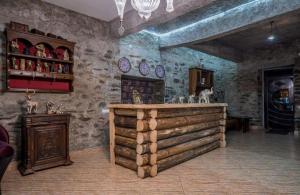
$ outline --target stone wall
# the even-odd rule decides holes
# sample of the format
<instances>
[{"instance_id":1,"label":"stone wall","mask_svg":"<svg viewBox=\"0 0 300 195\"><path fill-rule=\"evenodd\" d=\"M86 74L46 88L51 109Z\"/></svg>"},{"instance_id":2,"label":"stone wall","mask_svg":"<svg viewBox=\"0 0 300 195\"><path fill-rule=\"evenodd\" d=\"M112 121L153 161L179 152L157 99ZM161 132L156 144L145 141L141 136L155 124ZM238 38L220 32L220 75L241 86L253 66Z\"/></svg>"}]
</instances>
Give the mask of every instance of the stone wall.
<instances>
[{"instance_id":1,"label":"stone wall","mask_svg":"<svg viewBox=\"0 0 300 195\"><path fill-rule=\"evenodd\" d=\"M221 84L223 72L228 70L221 70L225 66L231 69L234 75L235 67L232 63L216 58L185 48L172 49L160 52L159 47L159 39L147 33L139 33L131 35L119 40L112 39L108 30L108 23L64 9L38 0L0 0L0 46L0 52L1 56L0 61L0 71L1 78L5 78L5 38L4 31L8 22L13 21L28 24L31 28L35 28L48 33L56 34L76 43L74 55L74 92L67 94L53 94L43 93L34 95L34 99L40 103L39 112L45 112L45 105L47 101L52 101L64 104L64 110L72 114L70 128L70 146L71 150L76 150L89 147L102 146L107 144L108 140L108 114L102 113L102 109L106 107L109 102L120 102L120 85L121 73L118 68L117 63L119 58L124 56L131 60L133 68L127 75L141 76L138 70L138 65L141 60L145 58L151 67L151 74L146 77L156 78L154 70L157 64L166 64L166 83L169 96L187 94L188 78L187 80L188 67L199 65L201 58L203 63L212 69L217 70L215 80L217 85ZM25 98L23 93L0 92L0 123L9 130L11 144L16 148L18 154L20 147L20 116L24 111L24 105ZM233 77L229 74L225 76L228 81ZM0 87L2 91L4 88L4 79ZM228 86L232 86L232 83L227 82ZM224 85L216 87L222 89ZM225 92L225 100L228 94Z\"/></svg>"},{"instance_id":2,"label":"stone wall","mask_svg":"<svg viewBox=\"0 0 300 195\"><path fill-rule=\"evenodd\" d=\"M162 64L164 64L166 69L166 99L171 99L175 95L188 95L188 90L189 74L188 69L194 67L200 67L202 64L202 67L214 71L214 84L215 90L214 94L213 101L218 102L225 102L229 104L229 112L233 114L237 112L235 105L238 100L237 95L237 88L235 83L237 70L237 64L233 62L216 57L200 52L187 48L182 47L180 48L174 48L162 50L161 53Z\"/></svg>"},{"instance_id":3,"label":"stone wall","mask_svg":"<svg viewBox=\"0 0 300 195\"><path fill-rule=\"evenodd\" d=\"M4 31L8 22L13 21L28 24L30 27L61 36L71 41L77 42L74 54L74 92L67 94L36 94L34 97L40 104L39 112L45 112L45 103L50 100L64 105L64 109L72 114L70 128L70 144L71 150L76 150L84 148L105 145L108 141L108 125L107 114L101 113L101 108L105 107L110 102L120 102L120 78L121 72L118 70L117 63L119 56L128 56L132 61L133 69L129 74L134 75L138 75L137 66L139 60L146 59L152 66L160 62L160 55L157 44L152 36L141 33L127 37L121 40L113 40L110 36L107 23L37 0L0 0L0 36L1 54L0 69L1 78L5 78L5 40ZM5 92L0 94L0 123L9 130L11 143L19 152L20 144L20 115L24 110L24 93L17 93ZM1 89L4 90L4 80L1 84ZM150 77L154 77L153 70Z\"/></svg>"},{"instance_id":4,"label":"stone wall","mask_svg":"<svg viewBox=\"0 0 300 195\"><path fill-rule=\"evenodd\" d=\"M295 61L298 55L300 44L299 40L293 43L288 45L274 45L273 49L267 50L260 50L246 56L246 60L242 63L238 64L238 76L236 81L238 86L238 91L237 95L239 99L239 104L235 106L237 106L239 111L239 115L249 116L252 117L252 124L254 125L263 126L263 96L262 92L263 88L263 71L267 69L278 67L283 67L293 65L295 65ZM295 98L299 96L299 90L300 86L296 83L295 88L296 95ZM295 79L299 79L299 71L294 70L295 74L294 75ZM299 113L299 102L296 101L296 113ZM299 65L294 68L298 69Z\"/></svg>"}]
</instances>

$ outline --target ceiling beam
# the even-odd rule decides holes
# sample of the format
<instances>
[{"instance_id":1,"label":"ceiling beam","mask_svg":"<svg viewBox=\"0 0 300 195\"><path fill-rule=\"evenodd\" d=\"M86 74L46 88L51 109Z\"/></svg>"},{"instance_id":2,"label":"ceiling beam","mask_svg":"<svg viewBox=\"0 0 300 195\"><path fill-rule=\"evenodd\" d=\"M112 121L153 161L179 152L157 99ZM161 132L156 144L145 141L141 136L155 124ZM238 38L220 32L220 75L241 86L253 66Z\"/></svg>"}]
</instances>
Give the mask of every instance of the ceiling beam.
<instances>
[{"instance_id":1,"label":"ceiling beam","mask_svg":"<svg viewBox=\"0 0 300 195\"><path fill-rule=\"evenodd\" d=\"M201 8L206 6L212 3L218 1L216 0L174 0L174 5L175 11L171 13L167 13L165 9L166 7L164 1L162 1L163 3L159 7L152 15L148 21L144 21L146 20L140 18L137 12L138 11L132 10L128 12L124 14L124 22L125 32L123 36L138 32L150 26L158 24L164 23L177 17L185 14L193 10ZM121 19L117 18L110 22L110 27L111 33L114 37L119 38L120 36L118 33L118 29L120 25L120 20Z\"/></svg>"},{"instance_id":2,"label":"ceiling beam","mask_svg":"<svg viewBox=\"0 0 300 195\"><path fill-rule=\"evenodd\" d=\"M243 53L240 51L232 47L226 46L216 41L210 41L210 42L192 45L188 47L190 48L204 53L205 53L228 60L239 63L243 61Z\"/></svg>"},{"instance_id":3,"label":"ceiling beam","mask_svg":"<svg viewBox=\"0 0 300 195\"><path fill-rule=\"evenodd\" d=\"M184 46L193 43L198 43L207 41L215 39L250 28L259 23L267 21L275 17L288 13L300 10L300 0L289 0L288 2L285 0L254 0L249 2L228 10L219 14L206 18L197 22L175 30L160 35L161 47L164 48L179 46Z\"/></svg>"}]
</instances>

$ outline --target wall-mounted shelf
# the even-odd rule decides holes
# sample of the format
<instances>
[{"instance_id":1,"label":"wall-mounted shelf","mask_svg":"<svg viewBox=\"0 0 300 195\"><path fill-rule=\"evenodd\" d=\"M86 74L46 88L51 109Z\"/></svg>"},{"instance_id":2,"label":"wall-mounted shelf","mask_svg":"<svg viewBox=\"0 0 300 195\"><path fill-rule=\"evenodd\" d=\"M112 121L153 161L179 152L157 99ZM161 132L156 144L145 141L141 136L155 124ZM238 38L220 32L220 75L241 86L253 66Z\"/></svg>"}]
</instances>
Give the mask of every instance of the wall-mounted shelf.
<instances>
[{"instance_id":1,"label":"wall-mounted shelf","mask_svg":"<svg viewBox=\"0 0 300 195\"><path fill-rule=\"evenodd\" d=\"M45 36L28 32L23 32L8 28L6 31L7 38L6 49L7 66L6 67L7 72L6 85L7 91L18 92L29 90L34 90L37 92L51 92L67 93L73 91L73 82L74 78L73 73L73 67L74 63L73 58L75 43L62 39Z\"/></svg>"},{"instance_id":2,"label":"wall-mounted shelf","mask_svg":"<svg viewBox=\"0 0 300 195\"><path fill-rule=\"evenodd\" d=\"M205 89L211 89L213 86L213 77L214 73L213 71L199 68L193 68L189 69L189 93L190 95L195 94L197 97L201 91Z\"/></svg>"}]
</instances>

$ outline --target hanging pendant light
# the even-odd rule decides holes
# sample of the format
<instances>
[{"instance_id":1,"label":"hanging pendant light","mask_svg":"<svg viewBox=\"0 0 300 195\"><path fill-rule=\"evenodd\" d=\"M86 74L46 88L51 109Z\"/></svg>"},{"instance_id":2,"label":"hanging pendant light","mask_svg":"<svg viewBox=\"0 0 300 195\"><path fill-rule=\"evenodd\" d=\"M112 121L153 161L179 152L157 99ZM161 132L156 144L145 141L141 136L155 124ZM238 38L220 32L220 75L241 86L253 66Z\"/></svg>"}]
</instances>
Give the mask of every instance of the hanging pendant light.
<instances>
[{"instance_id":1,"label":"hanging pendant light","mask_svg":"<svg viewBox=\"0 0 300 195\"><path fill-rule=\"evenodd\" d=\"M131 0L132 7L136 10L137 10L140 17L145 19L148 20L151 16L152 12L153 12L159 7L160 1L161 0Z\"/></svg>"},{"instance_id":2,"label":"hanging pendant light","mask_svg":"<svg viewBox=\"0 0 300 195\"><path fill-rule=\"evenodd\" d=\"M169 13L174 11L173 0L166 0L167 5L166 9L167 13L168 11Z\"/></svg>"},{"instance_id":3,"label":"hanging pendant light","mask_svg":"<svg viewBox=\"0 0 300 195\"><path fill-rule=\"evenodd\" d=\"M125 30L124 26L123 25L124 9L125 11L126 0L115 0L115 2L118 12L118 14L120 18L120 25L119 30L118 30L120 35L122 36L124 34Z\"/></svg>"},{"instance_id":4,"label":"hanging pendant light","mask_svg":"<svg viewBox=\"0 0 300 195\"><path fill-rule=\"evenodd\" d=\"M153 11L157 10L160 4L160 0L131 0L131 4L133 8L137 11L140 17L145 19L148 20L151 16ZM124 12L126 3L126 0L114 0L117 7L119 18L120 16L120 26L118 30L120 35L122 36L124 34L125 30L125 29L123 25ZM166 6L167 4L166 11L168 12L172 12L174 11L173 0L166 0Z\"/></svg>"},{"instance_id":5,"label":"hanging pendant light","mask_svg":"<svg viewBox=\"0 0 300 195\"><path fill-rule=\"evenodd\" d=\"M273 41L277 38L275 37L273 27L274 21L271 21L270 24L271 31L269 37L268 35L267 39L272 42Z\"/></svg>"}]
</instances>

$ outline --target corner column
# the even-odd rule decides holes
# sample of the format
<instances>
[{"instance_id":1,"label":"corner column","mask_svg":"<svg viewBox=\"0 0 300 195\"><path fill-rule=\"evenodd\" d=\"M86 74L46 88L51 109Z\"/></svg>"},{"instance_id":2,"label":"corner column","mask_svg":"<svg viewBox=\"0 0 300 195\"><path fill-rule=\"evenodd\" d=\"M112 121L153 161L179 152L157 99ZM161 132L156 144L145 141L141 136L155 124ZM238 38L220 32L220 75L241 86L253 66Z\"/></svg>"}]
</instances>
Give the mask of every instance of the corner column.
<instances>
[{"instance_id":1,"label":"corner column","mask_svg":"<svg viewBox=\"0 0 300 195\"><path fill-rule=\"evenodd\" d=\"M113 108L110 108L109 115L109 121L110 137L110 160L111 164L115 165L115 123L114 121L115 117L114 110Z\"/></svg>"},{"instance_id":2,"label":"corner column","mask_svg":"<svg viewBox=\"0 0 300 195\"><path fill-rule=\"evenodd\" d=\"M220 146L221 148L225 148L226 146L226 137L225 133L226 129L226 124L227 112L226 114L227 109L225 106L223 109L223 115L224 113L223 120L221 120L220 129Z\"/></svg>"}]
</instances>

